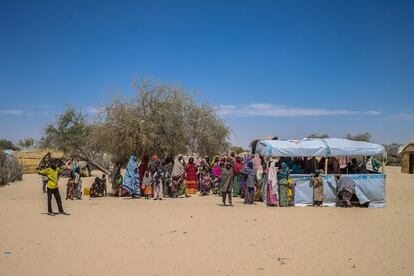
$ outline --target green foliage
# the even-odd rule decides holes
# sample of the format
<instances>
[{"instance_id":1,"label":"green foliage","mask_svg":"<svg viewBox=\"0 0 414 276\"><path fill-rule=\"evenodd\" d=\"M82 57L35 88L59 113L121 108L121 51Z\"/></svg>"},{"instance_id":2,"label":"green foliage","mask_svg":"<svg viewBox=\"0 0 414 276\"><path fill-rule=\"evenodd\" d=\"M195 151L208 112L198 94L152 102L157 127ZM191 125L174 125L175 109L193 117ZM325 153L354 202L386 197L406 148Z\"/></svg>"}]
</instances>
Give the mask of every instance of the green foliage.
<instances>
[{"instance_id":1,"label":"green foliage","mask_svg":"<svg viewBox=\"0 0 414 276\"><path fill-rule=\"evenodd\" d=\"M0 142L0 150L11 150L15 151L20 149L19 148L13 144L13 142L9 140L5 139L1 139Z\"/></svg>"},{"instance_id":2,"label":"green foliage","mask_svg":"<svg viewBox=\"0 0 414 276\"><path fill-rule=\"evenodd\" d=\"M178 86L165 84L152 81L135 82L136 96L128 101L117 98L106 107L95 133L98 137L104 135L107 139L97 139L106 152L110 153L116 163L126 161L131 153L135 153L139 155L156 153L160 156L172 156L182 153L190 153L195 152L201 155L212 155L226 149L228 145L227 140L230 131L217 116L215 110L206 103L198 105L192 97L182 88Z\"/></svg>"},{"instance_id":3,"label":"green foliage","mask_svg":"<svg viewBox=\"0 0 414 276\"><path fill-rule=\"evenodd\" d=\"M35 140L32 138L26 138L19 140L17 144L19 144L17 145L23 148L28 148L34 145L35 144Z\"/></svg>"},{"instance_id":4,"label":"green foliage","mask_svg":"<svg viewBox=\"0 0 414 276\"><path fill-rule=\"evenodd\" d=\"M90 161L106 153L110 155L113 162L119 165L124 164L132 153L139 155L146 154L157 154L162 157L196 152L201 155L212 155L225 151L228 147L228 141L229 129L225 126L224 122L217 117L215 109L206 103L200 105L182 88L178 86L165 84L152 81L135 82L136 96L130 99L115 98L111 103L105 106L95 122L89 124L85 115L70 108L58 117L56 122L47 127L41 140L41 146L46 147L52 147L62 151L68 155Z\"/></svg>"},{"instance_id":5,"label":"green foliage","mask_svg":"<svg viewBox=\"0 0 414 276\"><path fill-rule=\"evenodd\" d=\"M398 144L394 143L393 144L385 145L384 146L386 150L387 154L387 165L394 166L400 166L401 164L402 158L401 154L398 154L398 151L401 145L402 144Z\"/></svg>"},{"instance_id":6,"label":"green foliage","mask_svg":"<svg viewBox=\"0 0 414 276\"><path fill-rule=\"evenodd\" d=\"M241 147L237 146L231 146L230 149L231 152L236 152L234 153L239 154L245 152L246 150Z\"/></svg>"},{"instance_id":7,"label":"green foliage","mask_svg":"<svg viewBox=\"0 0 414 276\"><path fill-rule=\"evenodd\" d=\"M86 116L80 112L78 112L72 107L68 107L65 112L58 116L57 121L53 124L49 124L45 130L44 135L41 140L42 147L51 147L64 152L66 154L76 157L83 156L84 152L92 127L87 123Z\"/></svg>"}]
</instances>

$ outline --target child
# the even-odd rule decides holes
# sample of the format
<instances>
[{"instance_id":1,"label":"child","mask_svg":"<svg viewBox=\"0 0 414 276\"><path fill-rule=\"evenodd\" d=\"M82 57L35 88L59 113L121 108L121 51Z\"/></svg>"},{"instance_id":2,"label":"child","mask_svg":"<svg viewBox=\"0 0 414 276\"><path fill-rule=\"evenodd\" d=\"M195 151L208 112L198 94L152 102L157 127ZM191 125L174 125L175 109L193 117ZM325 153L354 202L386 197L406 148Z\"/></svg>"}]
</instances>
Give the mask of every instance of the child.
<instances>
[{"instance_id":1,"label":"child","mask_svg":"<svg viewBox=\"0 0 414 276\"><path fill-rule=\"evenodd\" d=\"M163 169L161 165L160 160L156 160L155 165L155 170L153 174L152 180L154 187L154 200L162 200L163 194L163 180L164 174Z\"/></svg>"},{"instance_id":2,"label":"child","mask_svg":"<svg viewBox=\"0 0 414 276\"><path fill-rule=\"evenodd\" d=\"M207 195L209 194L211 187L211 181L210 172L206 172L201 175L201 182L200 193L202 196Z\"/></svg>"},{"instance_id":3,"label":"child","mask_svg":"<svg viewBox=\"0 0 414 276\"><path fill-rule=\"evenodd\" d=\"M311 183L313 187L313 206L322 206L323 198L324 194L323 185L323 180L321 175L320 177L320 172L318 169L312 177L311 182Z\"/></svg>"},{"instance_id":4,"label":"child","mask_svg":"<svg viewBox=\"0 0 414 276\"><path fill-rule=\"evenodd\" d=\"M142 188L144 195L145 199L148 199L153 194L152 189L151 181L148 170L144 173L144 177L142 183Z\"/></svg>"}]
</instances>

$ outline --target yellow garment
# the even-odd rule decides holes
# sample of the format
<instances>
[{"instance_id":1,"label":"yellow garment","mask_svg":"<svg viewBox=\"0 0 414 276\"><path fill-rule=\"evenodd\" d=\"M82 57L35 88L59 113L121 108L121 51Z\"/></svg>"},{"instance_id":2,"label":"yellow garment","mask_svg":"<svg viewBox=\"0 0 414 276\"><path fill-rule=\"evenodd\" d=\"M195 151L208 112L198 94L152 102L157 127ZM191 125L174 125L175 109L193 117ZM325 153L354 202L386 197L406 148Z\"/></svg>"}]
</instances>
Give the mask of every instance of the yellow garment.
<instances>
[{"instance_id":1,"label":"yellow garment","mask_svg":"<svg viewBox=\"0 0 414 276\"><path fill-rule=\"evenodd\" d=\"M59 187L58 186L59 174L61 173L61 169L60 168L56 168L54 171L52 168L47 168L40 171L39 170L39 174L46 176L48 179L47 188L51 189L55 189Z\"/></svg>"}]
</instances>

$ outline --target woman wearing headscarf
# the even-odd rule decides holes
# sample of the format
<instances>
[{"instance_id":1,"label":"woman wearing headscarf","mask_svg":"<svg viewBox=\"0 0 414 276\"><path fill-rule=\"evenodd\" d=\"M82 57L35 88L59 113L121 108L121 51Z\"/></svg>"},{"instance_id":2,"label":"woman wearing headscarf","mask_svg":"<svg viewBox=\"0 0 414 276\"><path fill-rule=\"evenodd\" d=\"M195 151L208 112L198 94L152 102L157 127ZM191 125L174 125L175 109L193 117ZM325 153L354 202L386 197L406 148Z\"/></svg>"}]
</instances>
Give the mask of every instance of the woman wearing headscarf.
<instances>
[{"instance_id":1,"label":"woman wearing headscarf","mask_svg":"<svg viewBox=\"0 0 414 276\"><path fill-rule=\"evenodd\" d=\"M160 160L159 159L154 162L154 170L152 176L153 185L154 189L154 200L162 200L163 194L163 185L164 171Z\"/></svg>"},{"instance_id":2,"label":"woman wearing headscarf","mask_svg":"<svg viewBox=\"0 0 414 276\"><path fill-rule=\"evenodd\" d=\"M185 179L186 193L189 194L196 194L197 192L198 187L197 180L197 168L194 162L193 156L189 158L189 162L185 167Z\"/></svg>"},{"instance_id":3,"label":"woman wearing headscarf","mask_svg":"<svg viewBox=\"0 0 414 276\"><path fill-rule=\"evenodd\" d=\"M242 174L240 175L241 189L241 198L244 198L247 192L246 189L247 191L246 181L247 183L247 176L246 174ZM244 163L244 165L243 169L247 169L248 168L248 164L252 163L253 165L253 158L250 156L246 156L243 163ZM254 165L253 166L254 168Z\"/></svg>"},{"instance_id":4,"label":"woman wearing headscarf","mask_svg":"<svg viewBox=\"0 0 414 276\"><path fill-rule=\"evenodd\" d=\"M282 162L277 175L278 182L279 188L279 206L282 207L287 207L289 204L288 191L289 193L289 182L288 184L289 170L287 164L284 162Z\"/></svg>"},{"instance_id":5,"label":"woman wearing headscarf","mask_svg":"<svg viewBox=\"0 0 414 276\"><path fill-rule=\"evenodd\" d=\"M240 156L237 156L233 165L233 178L232 182L233 192L233 196L236 197L241 195L241 180L242 174L241 176L240 171L244 168L244 164L241 160Z\"/></svg>"},{"instance_id":6,"label":"woman wearing headscarf","mask_svg":"<svg viewBox=\"0 0 414 276\"><path fill-rule=\"evenodd\" d=\"M253 160L253 167L256 171L257 175L257 180L260 181L261 181L263 172L262 160L259 155L258 153L255 153Z\"/></svg>"},{"instance_id":7,"label":"woman wearing headscarf","mask_svg":"<svg viewBox=\"0 0 414 276\"><path fill-rule=\"evenodd\" d=\"M149 156L147 154L143 154L141 160L141 161L138 167L139 176L140 180L144 179L145 172L148 171L149 167L148 168ZM143 194L143 189L142 192L141 194Z\"/></svg>"},{"instance_id":8,"label":"woman wearing headscarf","mask_svg":"<svg viewBox=\"0 0 414 276\"><path fill-rule=\"evenodd\" d=\"M232 190L231 181L233 174L232 165L228 162L224 167L224 163L221 163L221 168L220 179L221 181L220 186L220 190L221 192L223 205L226 206L226 199L228 196L229 205L232 206Z\"/></svg>"},{"instance_id":9,"label":"woman wearing headscarf","mask_svg":"<svg viewBox=\"0 0 414 276\"><path fill-rule=\"evenodd\" d=\"M212 185L211 180L211 169L209 159L207 155L200 163L199 168L199 176L200 190L200 194L203 195L207 195L210 191Z\"/></svg>"},{"instance_id":10,"label":"woman wearing headscarf","mask_svg":"<svg viewBox=\"0 0 414 276\"><path fill-rule=\"evenodd\" d=\"M244 169L240 171L247 176L246 183L246 191L244 204L254 204L254 194L255 188L257 185L256 171L253 167L253 163L249 163L247 168L244 168Z\"/></svg>"},{"instance_id":11,"label":"woman wearing headscarf","mask_svg":"<svg viewBox=\"0 0 414 276\"><path fill-rule=\"evenodd\" d=\"M184 183L185 163L182 155L180 155L175 159L172 174L172 180L170 184L171 192L173 196L174 197L186 195L186 191Z\"/></svg>"},{"instance_id":12,"label":"woman wearing headscarf","mask_svg":"<svg viewBox=\"0 0 414 276\"><path fill-rule=\"evenodd\" d=\"M105 193L105 190L104 185L99 177L96 177L92 185L91 184L90 192L90 196L91 198L96 197L103 197Z\"/></svg>"},{"instance_id":13,"label":"woman wearing headscarf","mask_svg":"<svg viewBox=\"0 0 414 276\"><path fill-rule=\"evenodd\" d=\"M277 169L275 166L275 162L271 162L266 174L267 174L266 183L264 183L265 186L261 188L264 189L264 200L267 206L278 206L278 191L279 187L278 186L277 173Z\"/></svg>"}]
</instances>

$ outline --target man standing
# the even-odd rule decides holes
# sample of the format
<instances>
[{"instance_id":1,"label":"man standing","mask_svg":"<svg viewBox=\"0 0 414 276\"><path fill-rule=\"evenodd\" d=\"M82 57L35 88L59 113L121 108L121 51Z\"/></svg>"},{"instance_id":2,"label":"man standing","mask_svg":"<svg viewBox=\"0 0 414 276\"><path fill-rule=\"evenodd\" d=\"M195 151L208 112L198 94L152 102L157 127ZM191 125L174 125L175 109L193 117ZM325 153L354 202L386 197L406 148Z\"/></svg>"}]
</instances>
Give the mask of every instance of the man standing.
<instances>
[{"instance_id":1,"label":"man standing","mask_svg":"<svg viewBox=\"0 0 414 276\"><path fill-rule=\"evenodd\" d=\"M58 187L59 174L61 173L61 168L56 166L56 162L52 162L50 166L45 169L39 171L39 174L47 177L48 178L47 187L48 209L48 215L53 216L55 215L52 210L52 206L51 204L52 198L53 194L58 205L59 213L65 215L69 215L68 213L64 212L62 204L61 198Z\"/></svg>"}]
</instances>

